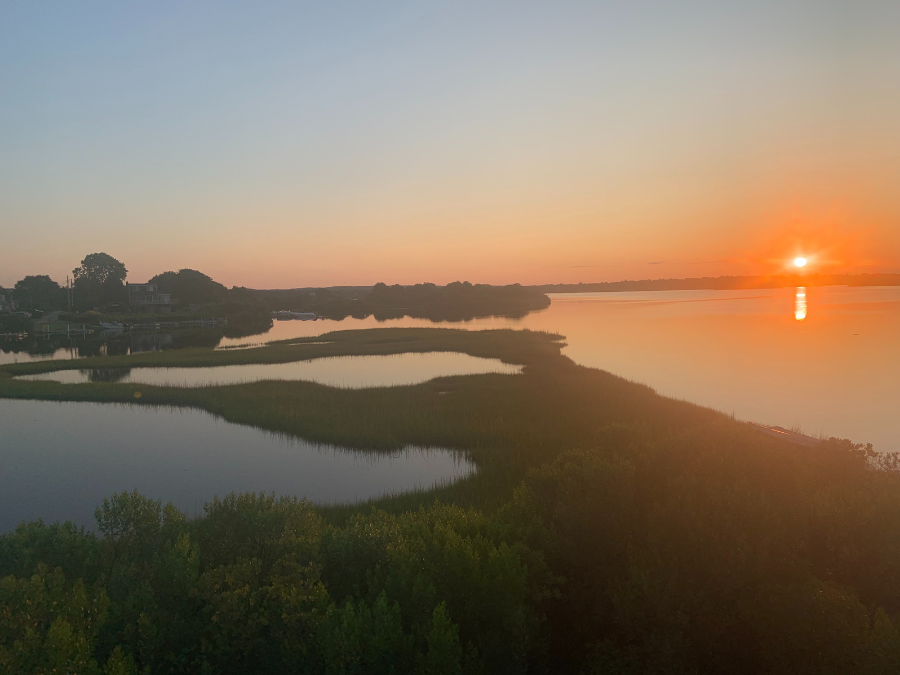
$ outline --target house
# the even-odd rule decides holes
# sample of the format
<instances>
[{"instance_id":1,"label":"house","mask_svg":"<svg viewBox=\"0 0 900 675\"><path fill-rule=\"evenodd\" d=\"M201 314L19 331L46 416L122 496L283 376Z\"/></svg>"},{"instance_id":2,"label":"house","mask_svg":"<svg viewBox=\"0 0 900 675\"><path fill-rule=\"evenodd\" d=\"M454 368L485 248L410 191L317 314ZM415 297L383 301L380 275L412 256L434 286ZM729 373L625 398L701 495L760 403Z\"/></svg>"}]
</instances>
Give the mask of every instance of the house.
<instances>
[{"instance_id":1,"label":"house","mask_svg":"<svg viewBox=\"0 0 900 675\"><path fill-rule=\"evenodd\" d=\"M159 293L158 288L156 284L136 284L126 283L129 304L139 306L161 306L167 309L172 303L170 294Z\"/></svg>"},{"instance_id":2,"label":"house","mask_svg":"<svg viewBox=\"0 0 900 675\"><path fill-rule=\"evenodd\" d=\"M16 310L16 304L12 301L11 295L5 294L0 294L0 312L10 312Z\"/></svg>"}]
</instances>

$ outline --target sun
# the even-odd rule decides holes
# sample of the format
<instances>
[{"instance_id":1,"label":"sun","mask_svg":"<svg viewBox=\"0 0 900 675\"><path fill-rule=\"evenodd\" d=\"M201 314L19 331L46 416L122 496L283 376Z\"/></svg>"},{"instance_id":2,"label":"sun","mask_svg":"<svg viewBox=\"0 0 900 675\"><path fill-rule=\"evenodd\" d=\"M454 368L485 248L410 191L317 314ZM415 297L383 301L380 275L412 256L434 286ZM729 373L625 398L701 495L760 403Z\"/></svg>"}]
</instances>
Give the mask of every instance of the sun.
<instances>
[{"instance_id":1,"label":"sun","mask_svg":"<svg viewBox=\"0 0 900 675\"><path fill-rule=\"evenodd\" d=\"M804 257L798 257L794 259L793 263L795 267L800 268L804 267L807 263L807 259Z\"/></svg>"}]
</instances>

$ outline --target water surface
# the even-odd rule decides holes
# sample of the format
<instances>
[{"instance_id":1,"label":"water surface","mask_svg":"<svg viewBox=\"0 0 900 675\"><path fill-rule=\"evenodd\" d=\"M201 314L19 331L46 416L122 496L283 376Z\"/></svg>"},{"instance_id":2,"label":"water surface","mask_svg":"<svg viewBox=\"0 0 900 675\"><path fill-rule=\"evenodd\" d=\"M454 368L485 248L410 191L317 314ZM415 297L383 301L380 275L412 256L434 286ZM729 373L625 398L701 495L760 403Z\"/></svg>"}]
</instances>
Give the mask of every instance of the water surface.
<instances>
[{"instance_id":1,"label":"water surface","mask_svg":"<svg viewBox=\"0 0 900 675\"><path fill-rule=\"evenodd\" d=\"M317 503L353 502L416 488L426 488L467 476L474 468L459 452L411 447L388 454L365 453L332 446L319 445L226 422L202 411L126 405L7 400L0 399L0 533L12 530L20 521L41 518L49 522L70 520L80 525L93 526L93 509L113 493L135 489L152 498L170 502L189 515L200 514L203 502L233 491L261 491L307 498Z\"/></svg>"},{"instance_id":2,"label":"water surface","mask_svg":"<svg viewBox=\"0 0 900 675\"><path fill-rule=\"evenodd\" d=\"M660 393L720 409L739 418L787 428L796 427L809 434L833 435L874 443L877 450L900 450L900 305L900 287L848 287L836 286L735 291L666 291L551 295L551 307L519 319L489 318L448 324L467 329L524 328L560 333L566 336L565 354L581 365L599 368L654 386ZM269 340L316 336L334 330L386 327L425 327L445 324L409 318L380 321L372 317L361 319L301 321L278 321L267 334L221 340L219 346L230 347L264 343Z\"/></svg>"},{"instance_id":3,"label":"water surface","mask_svg":"<svg viewBox=\"0 0 900 675\"><path fill-rule=\"evenodd\" d=\"M845 437L860 442L872 442L877 450L900 452L900 287L854 287L834 286L733 291L669 291L571 294L552 294L550 307L520 319L488 318L453 325L470 329L511 328L549 331L566 335L565 354L581 365L603 369L654 387L660 393L719 409L740 419L802 430L807 434ZM278 322L269 334L275 339L317 335L337 329L433 325L431 321L408 318L378 322L372 317L363 320ZM262 341L259 335L221 342L236 344Z\"/></svg>"},{"instance_id":4,"label":"water surface","mask_svg":"<svg viewBox=\"0 0 900 675\"><path fill-rule=\"evenodd\" d=\"M490 359L450 352L431 352L390 355L328 357L288 363L233 365L212 367L172 368L151 368L76 370L66 370L23 376L17 379L46 380L70 384L96 381L137 383L150 385L192 387L237 384L265 380L303 380L342 388L367 388L418 384L438 377L492 373L516 374L521 372L521 366L506 364L497 359Z\"/></svg>"}]
</instances>

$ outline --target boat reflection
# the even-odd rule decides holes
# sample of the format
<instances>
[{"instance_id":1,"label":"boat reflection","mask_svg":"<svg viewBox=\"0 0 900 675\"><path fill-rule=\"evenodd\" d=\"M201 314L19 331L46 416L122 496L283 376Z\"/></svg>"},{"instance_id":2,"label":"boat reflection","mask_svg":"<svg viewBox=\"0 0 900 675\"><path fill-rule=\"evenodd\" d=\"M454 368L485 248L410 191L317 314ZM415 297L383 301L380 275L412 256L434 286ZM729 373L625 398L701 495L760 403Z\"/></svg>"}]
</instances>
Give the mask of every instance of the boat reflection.
<instances>
[{"instance_id":1,"label":"boat reflection","mask_svg":"<svg viewBox=\"0 0 900 675\"><path fill-rule=\"evenodd\" d=\"M806 287L797 287L795 298L795 309L794 316L797 321L802 321L806 319L807 315L807 306Z\"/></svg>"}]
</instances>

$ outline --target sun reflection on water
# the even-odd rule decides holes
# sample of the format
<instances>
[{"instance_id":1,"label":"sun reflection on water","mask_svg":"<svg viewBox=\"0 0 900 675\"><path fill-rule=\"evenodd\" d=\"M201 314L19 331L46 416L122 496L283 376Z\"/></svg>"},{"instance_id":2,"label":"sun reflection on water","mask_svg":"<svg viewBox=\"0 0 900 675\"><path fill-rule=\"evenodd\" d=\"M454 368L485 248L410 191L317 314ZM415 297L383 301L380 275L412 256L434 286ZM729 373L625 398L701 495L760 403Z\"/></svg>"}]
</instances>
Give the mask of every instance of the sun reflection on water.
<instances>
[{"instance_id":1,"label":"sun reflection on water","mask_svg":"<svg viewBox=\"0 0 900 675\"><path fill-rule=\"evenodd\" d=\"M806 319L807 315L807 306L806 287L797 287L795 299L795 309L794 316L797 321L802 321Z\"/></svg>"}]
</instances>

